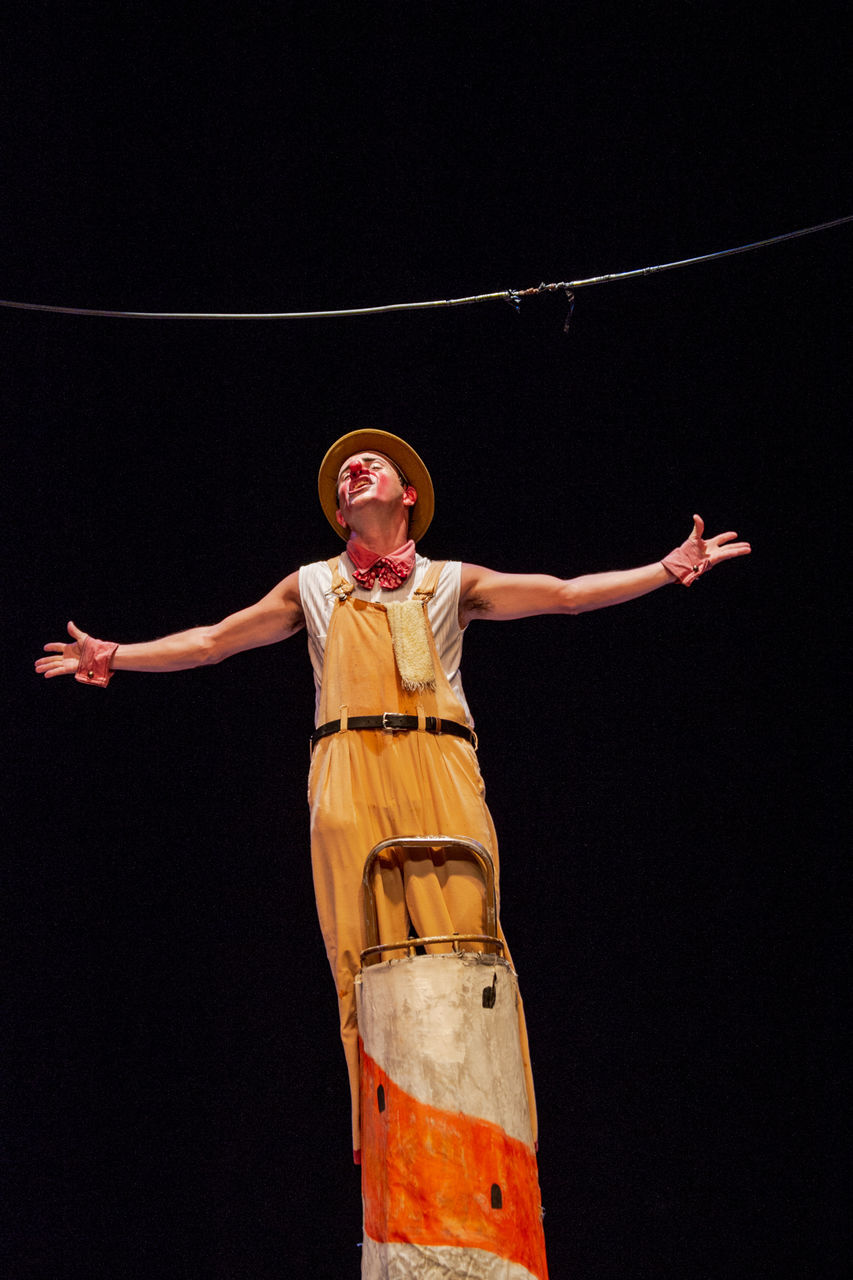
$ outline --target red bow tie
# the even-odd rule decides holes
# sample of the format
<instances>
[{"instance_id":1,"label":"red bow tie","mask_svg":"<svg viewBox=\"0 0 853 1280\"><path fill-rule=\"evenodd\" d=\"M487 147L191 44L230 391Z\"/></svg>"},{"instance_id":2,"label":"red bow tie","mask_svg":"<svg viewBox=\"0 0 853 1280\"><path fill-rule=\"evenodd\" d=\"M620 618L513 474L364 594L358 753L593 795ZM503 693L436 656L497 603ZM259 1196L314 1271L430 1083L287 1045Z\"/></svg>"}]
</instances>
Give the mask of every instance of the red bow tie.
<instances>
[{"instance_id":1,"label":"red bow tie","mask_svg":"<svg viewBox=\"0 0 853 1280\"><path fill-rule=\"evenodd\" d=\"M409 540L394 551L384 556L378 556L356 544L348 543L347 550L350 558L355 566L353 576L358 584L368 590L372 589L378 578L380 588L392 590L402 585L411 574L415 563L415 543Z\"/></svg>"}]
</instances>

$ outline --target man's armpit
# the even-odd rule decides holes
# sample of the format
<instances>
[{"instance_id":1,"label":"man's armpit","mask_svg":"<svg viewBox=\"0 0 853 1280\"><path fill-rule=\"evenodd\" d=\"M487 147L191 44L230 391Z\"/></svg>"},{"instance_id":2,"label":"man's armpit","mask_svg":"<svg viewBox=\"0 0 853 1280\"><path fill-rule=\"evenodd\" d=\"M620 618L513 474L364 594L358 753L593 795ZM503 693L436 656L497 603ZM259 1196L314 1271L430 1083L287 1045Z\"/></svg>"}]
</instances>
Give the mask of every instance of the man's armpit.
<instances>
[{"instance_id":1,"label":"man's armpit","mask_svg":"<svg viewBox=\"0 0 853 1280\"><path fill-rule=\"evenodd\" d=\"M494 611L494 603L490 598L478 593L467 596L465 603L465 612L471 615L478 613L484 614Z\"/></svg>"}]
</instances>

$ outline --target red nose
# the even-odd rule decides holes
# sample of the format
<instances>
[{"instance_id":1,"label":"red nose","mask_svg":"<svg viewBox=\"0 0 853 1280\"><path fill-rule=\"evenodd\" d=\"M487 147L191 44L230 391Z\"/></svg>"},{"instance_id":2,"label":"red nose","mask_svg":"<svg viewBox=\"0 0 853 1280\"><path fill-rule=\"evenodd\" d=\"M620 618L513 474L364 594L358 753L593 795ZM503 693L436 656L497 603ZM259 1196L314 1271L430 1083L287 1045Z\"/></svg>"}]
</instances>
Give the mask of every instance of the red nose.
<instances>
[{"instance_id":1,"label":"red nose","mask_svg":"<svg viewBox=\"0 0 853 1280\"><path fill-rule=\"evenodd\" d=\"M356 479L362 472L366 470L363 465L357 462L353 462L350 466L349 471L350 480Z\"/></svg>"}]
</instances>

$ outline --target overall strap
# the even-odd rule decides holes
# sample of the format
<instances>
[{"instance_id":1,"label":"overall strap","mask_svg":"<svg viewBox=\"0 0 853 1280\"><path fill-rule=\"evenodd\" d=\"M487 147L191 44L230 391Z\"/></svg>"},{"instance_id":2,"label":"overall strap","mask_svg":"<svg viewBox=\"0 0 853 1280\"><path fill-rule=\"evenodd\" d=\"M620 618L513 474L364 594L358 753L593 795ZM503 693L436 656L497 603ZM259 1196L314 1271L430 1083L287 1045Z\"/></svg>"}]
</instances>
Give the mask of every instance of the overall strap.
<instances>
[{"instance_id":1,"label":"overall strap","mask_svg":"<svg viewBox=\"0 0 853 1280\"><path fill-rule=\"evenodd\" d=\"M354 586L342 575L340 556L333 556L326 562L330 570L332 577L330 593L336 595L340 603L344 602L354 590Z\"/></svg>"},{"instance_id":2,"label":"overall strap","mask_svg":"<svg viewBox=\"0 0 853 1280\"><path fill-rule=\"evenodd\" d=\"M436 591L441 574L447 562L441 561L432 563L420 587L412 593L412 599L417 599L425 603L431 599Z\"/></svg>"}]
</instances>

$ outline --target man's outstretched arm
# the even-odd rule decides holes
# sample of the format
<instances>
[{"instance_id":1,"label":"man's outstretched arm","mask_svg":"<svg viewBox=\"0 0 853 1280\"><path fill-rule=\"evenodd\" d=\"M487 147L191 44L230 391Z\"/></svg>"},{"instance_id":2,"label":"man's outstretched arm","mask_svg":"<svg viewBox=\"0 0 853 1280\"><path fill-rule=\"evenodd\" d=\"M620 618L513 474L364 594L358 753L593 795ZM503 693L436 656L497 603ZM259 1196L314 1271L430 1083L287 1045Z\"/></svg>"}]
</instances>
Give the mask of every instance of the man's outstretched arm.
<instances>
[{"instance_id":1,"label":"man's outstretched arm","mask_svg":"<svg viewBox=\"0 0 853 1280\"><path fill-rule=\"evenodd\" d=\"M130 670L146 672L169 672L218 663L238 652L275 643L294 634L305 625L298 588L298 573L294 572L254 605L231 615L214 625L193 628L149 642L119 645L109 662L112 670ZM70 621L68 627L71 642L52 642L44 646L46 656L36 661L35 670L47 678L76 673L87 634Z\"/></svg>"},{"instance_id":2,"label":"man's outstretched arm","mask_svg":"<svg viewBox=\"0 0 853 1280\"><path fill-rule=\"evenodd\" d=\"M751 549L748 543L736 540L737 533L727 532L706 540L702 518L695 515L693 531L685 542L664 560L633 569L591 574L565 580L547 575L499 573L476 565L463 564L460 597L460 625L464 626L473 619L506 620L536 615L557 613L574 614L602 608L632 600L678 580L690 582L704 571L729 559L749 554Z\"/></svg>"}]
</instances>

